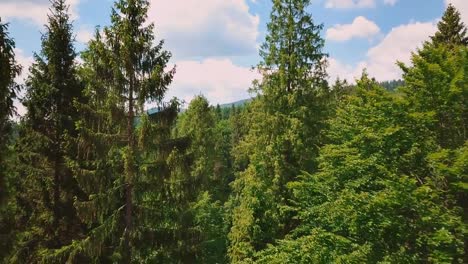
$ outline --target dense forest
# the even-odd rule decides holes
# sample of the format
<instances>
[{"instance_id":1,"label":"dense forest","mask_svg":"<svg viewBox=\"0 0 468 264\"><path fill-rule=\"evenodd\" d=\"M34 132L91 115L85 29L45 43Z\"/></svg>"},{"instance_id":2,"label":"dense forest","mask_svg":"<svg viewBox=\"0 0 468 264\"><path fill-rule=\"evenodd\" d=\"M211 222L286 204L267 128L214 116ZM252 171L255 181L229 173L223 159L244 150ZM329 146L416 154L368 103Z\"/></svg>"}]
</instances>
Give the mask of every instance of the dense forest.
<instances>
[{"instance_id":1,"label":"dense forest","mask_svg":"<svg viewBox=\"0 0 468 264\"><path fill-rule=\"evenodd\" d=\"M154 33L155 25L147 23L148 0L116 0L111 13L111 25L98 29L83 52L75 52L72 21L65 0L52 0L40 50L35 54L33 66L23 70L15 59L15 43L4 20L0 20L0 263L15 263L468 263L468 143L467 139L468 51L468 30L454 6L449 5L438 25L438 31L412 54L411 64L398 63L403 73L402 80L379 83L365 72L354 83L338 80L329 83L323 28L307 11L311 0L274 0L266 37L260 49L261 60L256 68L263 76L249 87L253 98L233 105L213 106L200 94L185 107L177 98L168 100L165 96L177 71L168 65L172 55ZM17 119L14 103L19 94L27 113ZM22 71L29 73L24 85L14 82ZM148 111L149 104L157 106Z\"/></svg>"}]
</instances>

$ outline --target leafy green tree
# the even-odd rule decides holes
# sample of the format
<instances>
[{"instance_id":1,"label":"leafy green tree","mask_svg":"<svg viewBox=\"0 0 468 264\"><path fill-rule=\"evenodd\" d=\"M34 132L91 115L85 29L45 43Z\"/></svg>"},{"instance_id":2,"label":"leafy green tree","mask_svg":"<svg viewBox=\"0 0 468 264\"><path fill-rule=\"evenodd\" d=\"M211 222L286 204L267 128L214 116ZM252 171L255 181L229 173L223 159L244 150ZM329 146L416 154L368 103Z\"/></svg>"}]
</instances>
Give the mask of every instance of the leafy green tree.
<instances>
[{"instance_id":1,"label":"leafy green tree","mask_svg":"<svg viewBox=\"0 0 468 264\"><path fill-rule=\"evenodd\" d=\"M467 134L468 114L467 110L468 86L468 46L433 45L433 43L426 43L423 48L412 56L412 66L406 66L400 63L400 66L404 72L403 76L405 83L401 90L411 103L413 111L433 114L434 121L431 128L436 132L439 145L445 148L456 148L462 145L467 138Z\"/></svg>"},{"instance_id":2,"label":"leafy green tree","mask_svg":"<svg viewBox=\"0 0 468 264\"><path fill-rule=\"evenodd\" d=\"M440 150L429 155L429 164L433 171L433 182L442 192L446 206L453 210L458 210L459 214L463 220L463 223L467 223L468 219L468 199L467 195L468 185L468 142L465 142L465 144L456 150L444 149ZM463 230L464 246L464 255L463 262L468 262L468 239L466 225Z\"/></svg>"},{"instance_id":3,"label":"leafy green tree","mask_svg":"<svg viewBox=\"0 0 468 264\"><path fill-rule=\"evenodd\" d=\"M260 54L263 60L259 65L260 71L264 73L262 81L256 83L254 89L259 95L251 105L253 114L248 118L249 132L235 150L237 158L248 164L245 170L241 171L232 186L234 193L231 203L232 213L232 226L229 236L230 242L229 255L232 262L248 261L256 251L263 249L267 243L273 243L275 239L282 238L294 227L293 213L290 209L292 194L286 187L287 183L295 179L301 170L313 171L315 167L315 160L320 142L320 132L324 127L327 110L325 98L328 94L326 79L326 55L323 51L324 41L320 36L321 25L315 24L310 14L305 12L310 0L274 1L265 42L261 48Z\"/></svg>"},{"instance_id":4,"label":"leafy green tree","mask_svg":"<svg viewBox=\"0 0 468 264\"><path fill-rule=\"evenodd\" d=\"M462 263L464 225L456 207L447 207L446 193L433 178L427 155L437 149L432 132L426 127L431 120L430 115L411 113L405 100L386 91L365 75L358 82L355 95L350 96L339 105L336 116L330 122L330 129L327 133L330 143L322 148L319 163L320 171L315 174L305 174L300 180L289 185L293 189L298 202L298 217L302 223L286 239L258 254L256 259L260 263L358 263Z\"/></svg>"},{"instance_id":5,"label":"leafy green tree","mask_svg":"<svg viewBox=\"0 0 468 264\"><path fill-rule=\"evenodd\" d=\"M467 28L461 20L461 16L459 11L451 4L449 4L441 20L437 25L438 29L434 36L431 37L432 42L437 45L447 45L452 46L461 45L468 46L468 41Z\"/></svg>"},{"instance_id":6,"label":"leafy green tree","mask_svg":"<svg viewBox=\"0 0 468 264\"><path fill-rule=\"evenodd\" d=\"M17 148L19 158L18 169L20 173L18 180L22 182L17 198L25 212L15 253L11 261L28 262L39 262L44 255L43 250L58 248L68 243L83 233L83 227L77 217L73 204L73 198L80 193L75 182L71 171L67 166L65 156L75 151L69 139L77 135L74 122L78 119L79 114L73 104L75 100L80 101L83 87L76 76L75 53L73 45L73 34L66 3L62 0L53 0L51 6L46 32L42 38L42 48L40 54L35 54L35 61L30 70L30 74L26 82L27 89L24 104L28 111L22 121L19 140Z\"/></svg>"},{"instance_id":7,"label":"leafy green tree","mask_svg":"<svg viewBox=\"0 0 468 264\"><path fill-rule=\"evenodd\" d=\"M13 125L10 119L15 114L15 108L13 102L20 88L15 79L21 73L21 67L16 63L14 50L15 46L15 42L9 35L8 28L8 24L2 23L0 18L0 248L2 248L0 255L0 263L4 259L11 249L13 242L16 223L16 204L14 198L16 194L14 186L15 186L14 156L15 154L12 149L12 141Z\"/></svg>"}]
</instances>

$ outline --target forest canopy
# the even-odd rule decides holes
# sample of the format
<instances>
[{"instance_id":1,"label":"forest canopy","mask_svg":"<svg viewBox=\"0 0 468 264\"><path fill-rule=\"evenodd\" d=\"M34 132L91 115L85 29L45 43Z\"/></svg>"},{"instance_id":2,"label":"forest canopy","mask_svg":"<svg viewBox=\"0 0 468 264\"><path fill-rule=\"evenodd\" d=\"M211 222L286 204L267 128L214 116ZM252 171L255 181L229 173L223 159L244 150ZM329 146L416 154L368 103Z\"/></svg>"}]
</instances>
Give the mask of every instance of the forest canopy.
<instances>
[{"instance_id":1,"label":"forest canopy","mask_svg":"<svg viewBox=\"0 0 468 264\"><path fill-rule=\"evenodd\" d=\"M378 82L364 70L356 81L330 80L323 25L308 12L311 0L274 0L264 41L259 49L260 61L255 68L262 76L251 85L252 99L225 105L212 105L204 95L198 95L185 107L180 99L166 97L177 71L169 63L173 55L155 32L156 25L148 21L149 2L145 0L116 0L110 13L110 25L97 29L82 53L76 51L74 29L67 0L50 0L50 11L33 64L29 69L22 68L16 59L14 39L10 35L8 23L0 17L0 263L468 263L468 143L467 139L468 53L468 30L456 8L449 4L437 27L437 32L412 53L410 64L397 62L403 74L401 80ZM13 101L19 98L28 112L18 118ZM15 82L21 73L28 75L24 84Z\"/></svg>"}]
</instances>

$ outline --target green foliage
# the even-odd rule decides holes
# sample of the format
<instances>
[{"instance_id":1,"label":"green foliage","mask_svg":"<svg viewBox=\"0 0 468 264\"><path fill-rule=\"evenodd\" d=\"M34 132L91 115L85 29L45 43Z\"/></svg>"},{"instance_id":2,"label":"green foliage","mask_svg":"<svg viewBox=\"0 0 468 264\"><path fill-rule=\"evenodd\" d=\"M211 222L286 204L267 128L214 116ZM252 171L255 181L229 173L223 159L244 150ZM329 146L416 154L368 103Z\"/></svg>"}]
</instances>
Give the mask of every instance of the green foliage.
<instances>
[{"instance_id":1,"label":"green foliage","mask_svg":"<svg viewBox=\"0 0 468 264\"><path fill-rule=\"evenodd\" d=\"M289 185L297 198L298 218L301 224L287 239L259 254L259 262L277 259L287 261L327 263L333 262L344 263L362 262L366 263L461 262L463 250L463 225L458 209L445 206L446 197L434 182L426 157L437 148L430 132L425 125L431 120L428 116L410 113L406 102L388 93L365 76L358 82L356 95L351 96L338 107L336 117L331 120L328 136L331 143L322 148L319 160L320 171L315 174L304 174L301 180Z\"/></svg>"},{"instance_id":2,"label":"green foliage","mask_svg":"<svg viewBox=\"0 0 468 264\"><path fill-rule=\"evenodd\" d=\"M411 65L399 64L404 73L403 80L378 83L364 74L356 85L337 79L333 85L328 86L322 29L307 12L311 0L274 0L265 41L260 50L261 62L257 67L263 77L252 84L253 99L212 107L204 96L195 96L186 111L181 112L178 99L162 102L175 73L175 68L167 68L172 53L163 49L163 41L155 42L154 25L147 22L148 0L117 0L112 10L110 27L96 28L95 36L82 54L83 64L76 66L72 27L64 0L53 0L41 51L37 54L26 83L27 92L23 101L28 111L18 125L9 119L16 113L13 104L20 87L14 81L21 71L14 58L14 41L9 37L7 24L0 24L0 263L17 263L468 263L468 180L467 101L468 39L458 11L450 4L438 26L438 32L413 55ZM156 107L145 111L149 103Z\"/></svg>"},{"instance_id":3,"label":"green foliage","mask_svg":"<svg viewBox=\"0 0 468 264\"><path fill-rule=\"evenodd\" d=\"M461 45L468 46L468 41L467 28L461 20L461 16L459 11L451 4L449 4L441 20L437 23L438 30L435 35L431 37L432 42L437 45L441 45L454 46Z\"/></svg>"},{"instance_id":4,"label":"green foliage","mask_svg":"<svg viewBox=\"0 0 468 264\"><path fill-rule=\"evenodd\" d=\"M461 145L466 139L466 135L468 120L467 104L468 92L468 48L461 46L454 48L450 48L446 46L435 46L427 43L418 53L413 55L412 60L413 65L410 67L400 64L404 72L405 85L401 89L411 104L413 111L433 115L433 121L431 127L436 133L438 143L443 147L453 148Z\"/></svg>"},{"instance_id":5,"label":"green foliage","mask_svg":"<svg viewBox=\"0 0 468 264\"><path fill-rule=\"evenodd\" d=\"M77 109L73 107L73 102L82 100L81 93L83 88L76 76L75 58L76 54L73 47L73 33L65 1L61 0L51 1L51 10L46 27L46 32L42 38L42 48L40 54L35 54L35 61L30 70L30 74L26 82L26 95L23 103L28 111L21 123L19 137L16 148L18 155L18 175L17 180L20 185L17 198L24 214L20 219L20 232L12 261L25 262L38 262L47 255L43 250L59 248L69 243L84 232L83 227L77 217L73 204L73 197L80 194L71 172L66 163L66 156L75 152L75 148L70 144L72 138L77 135L74 123L78 118Z\"/></svg>"},{"instance_id":6,"label":"green foliage","mask_svg":"<svg viewBox=\"0 0 468 264\"><path fill-rule=\"evenodd\" d=\"M12 227L16 226L16 215L18 210L15 198L16 192L16 184L15 182L16 172L14 168L14 163L16 154L12 149L13 142L14 124L10 119L15 112L13 102L19 90L19 86L14 81L21 71L21 67L16 63L14 49L16 44L10 37L8 31L8 24L3 24L0 18L0 248L3 248L0 252L0 263L9 254L14 243L14 236L16 230Z\"/></svg>"},{"instance_id":7,"label":"green foliage","mask_svg":"<svg viewBox=\"0 0 468 264\"><path fill-rule=\"evenodd\" d=\"M229 255L233 263L251 260L254 253L279 238L283 238L295 225L293 213L290 209L292 194L285 186L295 178L301 170L313 171L318 147L321 143L320 132L324 127L324 121L328 113L327 107L328 91L325 76L326 56L323 52L324 40L320 38L321 25L316 25L311 16L305 11L310 1L299 0L293 1L279 1L274 1L265 44L261 48L260 54L263 60L258 67L263 74L263 81L254 83L254 91L258 91L258 96L249 106L252 112L243 122L247 123L248 131L234 150L237 162L242 167L232 186L234 194L229 204L232 216L232 226L229 235L230 244Z\"/></svg>"}]
</instances>

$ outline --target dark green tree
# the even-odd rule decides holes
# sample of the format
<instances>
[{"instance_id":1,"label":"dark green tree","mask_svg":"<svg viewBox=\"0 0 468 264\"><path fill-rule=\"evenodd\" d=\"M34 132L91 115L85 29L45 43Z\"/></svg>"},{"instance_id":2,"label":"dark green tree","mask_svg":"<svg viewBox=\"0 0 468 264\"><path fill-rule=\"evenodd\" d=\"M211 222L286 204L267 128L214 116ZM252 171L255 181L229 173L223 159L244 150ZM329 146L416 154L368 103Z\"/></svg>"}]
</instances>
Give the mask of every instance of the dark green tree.
<instances>
[{"instance_id":1,"label":"dark green tree","mask_svg":"<svg viewBox=\"0 0 468 264\"><path fill-rule=\"evenodd\" d=\"M15 52L14 54L15 42L9 35L8 28L8 24L3 24L0 17L0 155L0 205L6 196L6 189L4 185L6 176L4 173L8 170L4 167L6 162L3 158L7 157L6 152L11 130L10 118L15 114L15 108L13 103L20 88L18 84L16 84L15 79L21 72L21 68L17 63L15 59Z\"/></svg>"},{"instance_id":2,"label":"dark green tree","mask_svg":"<svg viewBox=\"0 0 468 264\"><path fill-rule=\"evenodd\" d=\"M81 75L87 84L86 94L89 102L78 105L83 118L76 124L80 132L77 142L79 153L69 161L81 188L86 194L84 198L77 197L75 204L80 217L88 226L90 230L84 237L54 252L54 258L62 261L73 260L81 254L96 262L139 262L164 263L170 261L186 263L194 257L193 241L197 232L191 228L190 199L194 194L195 181L189 175L189 161L185 152L187 140L170 136L179 106L177 100L167 104L162 101L175 72L175 68L166 72L166 66L171 56L170 52L163 50L163 40L155 44L154 25L146 23L149 2L144 0L120 0L115 3L111 18L112 24L96 34L83 56L84 64ZM145 103L157 103L157 109L149 116L144 109Z\"/></svg>"},{"instance_id":3,"label":"dark green tree","mask_svg":"<svg viewBox=\"0 0 468 264\"><path fill-rule=\"evenodd\" d=\"M8 28L8 24L2 23L0 18L0 248L2 248L0 255L0 263L10 251L13 244L16 221L15 185L14 158L15 154L12 149L13 123L11 119L15 113L14 101L20 88L15 79L21 73L21 68L16 61L14 52L15 44L14 40L9 35Z\"/></svg>"},{"instance_id":4,"label":"dark green tree","mask_svg":"<svg viewBox=\"0 0 468 264\"><path fill-rule=\"evenodd\" d=\"M451 46L458 45L468 46L468 40L467 29L465 25L461 20L461 16L459 11L451 4L449 4L441 20L437 25L438 29L434 36L431 37L432 42L437 45L447 45Z\"/></svg>"},{"instance_id":5,"label":"dark green tree","mask_svg":"<svg viewBox=\"0 0 468 264\"><path fill-rule=\"evenodd\" d=\"M42 37L42 48L40 53L35 55L35 61L30 70L30 75L26 82L26 95L23 103L28 111L22 121L19 141L17 147L19 158L18 169L20 173L21 187L17 197L25 212L16 253L11 261L28 262L39 262L44 255L42 250L58 248L69 243L83 233L83 226L77 217L73 202L74 197L81 194L71 172L66 163L65 156L76 150L70 143L70 138L76 137L75 123L79 116L77 109L73 106L73 102L82 100L81 95L83 88L76 75L75 53L73 45L73 32L65 0L52 0L45 33Z\"/></svg>"}]
</instances>

